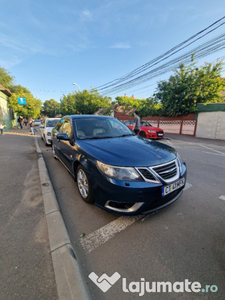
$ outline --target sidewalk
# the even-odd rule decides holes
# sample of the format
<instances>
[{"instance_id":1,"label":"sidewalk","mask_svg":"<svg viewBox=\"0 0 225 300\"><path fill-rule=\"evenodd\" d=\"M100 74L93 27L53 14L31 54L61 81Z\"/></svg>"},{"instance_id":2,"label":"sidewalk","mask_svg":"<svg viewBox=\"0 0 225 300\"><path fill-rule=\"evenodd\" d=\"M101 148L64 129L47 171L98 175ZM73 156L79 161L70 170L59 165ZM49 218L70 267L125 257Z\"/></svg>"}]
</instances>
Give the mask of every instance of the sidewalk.
<instances>
[{"instance_id":1,"label":"sidewalk","mask_svg":"<svg viewBox=\"0 0 225 300\"><path fill-rule=\"evenodd\" d=\"M28 138L29 130L12 130L0 137L0 237L0 299L8 300L21 299L26 300L49 299L53 300L58 299L57 290L51 256L42 195L34 138Z\"/></svg>"},{"instance_id":2,"label":"sidewalk","mask_svg":"<svg viewBox=\"0 0 225 300\"><path fill-rule=\"evenodd\" d=\"M30 131L30 129L27 125L27 127L25 127L22 129L16 127L9 129L8 128L8 132L6 131L2 132L4 133L4 135L10 134L17 135L33 136ZM36 135L39 136L40 136L40 132L38 128L38 127L37 125L36 130L37 130Z\"/></svg>"},{"instance_id":3,"label":"sidewalk","mask_svg":"<svg viewBox=\"0 0 225 300\"><path fill-rule=\"evenodd\" d=\"M0 254L0 299L9 300L17 299L30 300L44 299L49 300L59 299L60 300L88 300L90 298L82 277L76 256L71 245L58 205L40 148L38 142L40 139L39 129L36 135L31 135L29 128L21 129L13 128L0 137L0 163L1 167L0 172L0 239L1 243Z\"/></svg>"}]
</instances>

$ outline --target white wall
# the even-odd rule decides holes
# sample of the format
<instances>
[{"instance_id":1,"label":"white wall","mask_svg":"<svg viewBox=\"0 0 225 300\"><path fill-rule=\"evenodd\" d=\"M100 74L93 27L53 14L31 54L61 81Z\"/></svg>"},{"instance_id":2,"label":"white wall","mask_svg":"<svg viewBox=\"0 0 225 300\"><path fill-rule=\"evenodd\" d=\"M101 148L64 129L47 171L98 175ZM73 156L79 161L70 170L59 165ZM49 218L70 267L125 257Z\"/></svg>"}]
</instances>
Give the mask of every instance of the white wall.
<instances>
[{"instance_id":1,"label":"white wall","mask_svg":"<svg viewBox=\"0 0 225 300\"><path fill-rule=\"evenodd\" d=\"M214 112L202 112L198 114L197 128L196 131L196 137L208 138L213 139L225 140L225 112L223 111L216 111Z\"/></svg>"}]
</instances>

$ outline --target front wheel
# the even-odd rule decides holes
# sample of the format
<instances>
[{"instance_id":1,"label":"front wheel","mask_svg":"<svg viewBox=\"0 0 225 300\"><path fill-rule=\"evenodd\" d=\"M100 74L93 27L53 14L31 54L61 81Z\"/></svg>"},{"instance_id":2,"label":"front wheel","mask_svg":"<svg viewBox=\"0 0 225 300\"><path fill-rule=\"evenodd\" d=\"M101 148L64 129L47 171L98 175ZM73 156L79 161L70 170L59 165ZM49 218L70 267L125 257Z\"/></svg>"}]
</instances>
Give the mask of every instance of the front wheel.
<instances>
[{"instance_id":1,"label":"front wheel","mask_svg":"<svg viewBox=\"0 0 225 300\"><path fill-rule=\"evenodd\" d=\"M83 200L88 203L92 203L94 202L94 198L92 189L89 181L84 168L82 165L79 165L76 172L77 176L77 186L80 194Z\"/></svg>"},{"instance_id":2,"label":"front wheel","mask_svg":"<svg viewBox=\"0 0 225 300\"><path fill-rule=\"evenodd\" d=\"M139 136L143 137L141 138L146 138L146 133L144 131L140 131L139 134Z\"/></svg>"}]
</instances>

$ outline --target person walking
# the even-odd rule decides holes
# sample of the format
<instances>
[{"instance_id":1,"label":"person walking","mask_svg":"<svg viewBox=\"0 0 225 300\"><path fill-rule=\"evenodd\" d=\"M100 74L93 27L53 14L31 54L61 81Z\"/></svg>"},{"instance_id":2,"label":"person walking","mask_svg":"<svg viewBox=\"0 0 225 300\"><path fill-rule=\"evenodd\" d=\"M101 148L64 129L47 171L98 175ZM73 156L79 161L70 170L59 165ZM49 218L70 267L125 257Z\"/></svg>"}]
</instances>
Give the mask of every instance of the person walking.
<instances>
[{"instance_id":1,"label":"person walking","mask_svg":"<svg viewBox=\"0 0 225 300\"><path fill-rule=\"evenodd\" d=\"M30 126L31 134L35 135L35 126L34 128L35 124L31 119Z\"/></svg>"},{"instance_id":2,"label":"person walking","mask_svg":"<svg viewBox=\"0 0 225 300\"><path fill-rule=\"evenodd\" d=\"M3 134L3 128L4 128L1 122L0 123L0 130L2 136Z\"/></svg>"},{"instance_id":3,"label":"person walking","mask_svg":"<svg viewBox=\"0 0 225 300\"><path fill-rule=\"evenodd\" d=\"M24 118L24 125L26 129L27 127L28 122L27 118Z\"/></svg>"},{"instance_id":4,"label":"person walking","mask_svg":"<svg viewBox=\"0 0 225 300\"><path fill-rule=\"evenodd\" d=\"M138 114L138 111L135 111L134 114L134 120L133 131L135 132L136 136L140 130L140 118Z\"/></svg>"},{"instance_id":5,"label":"person walking","mask_svg":"<svg viewBox=\"0 0 225 300\"><path fill-rule=\"evenodd\" d=\"M19 115L18 122L20 126L20 129L23 129L23 118L24 117L20 116Z\"/></svg>"}]
</instances>

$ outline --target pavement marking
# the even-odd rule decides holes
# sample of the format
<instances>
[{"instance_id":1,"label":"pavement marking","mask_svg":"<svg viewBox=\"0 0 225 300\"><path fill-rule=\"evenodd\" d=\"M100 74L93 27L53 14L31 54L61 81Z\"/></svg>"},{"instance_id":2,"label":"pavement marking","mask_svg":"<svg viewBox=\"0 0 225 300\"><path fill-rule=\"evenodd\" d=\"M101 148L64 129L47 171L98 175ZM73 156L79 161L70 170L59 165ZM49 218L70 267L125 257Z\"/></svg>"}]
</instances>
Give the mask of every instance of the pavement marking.
<instances>
[{"instance_id":1,"label":"pavement marking","mask_svg":"<svg viewBox=\"0 0 225 300\"><path fill-rule=\"evenodd\" d=\"M225 154L214 153L212 152L203 151L201 152L214 155L221 156L225 156Z\"/></svg>"},{"instance_id":2,"label":"pavement marking","mask_svg":"<svg viewBox=\"0 0 225 300\"><path fill-rule=\"evenodd\" d=\"M90 253L101 245L105 243L112 238L118 233L124 230L129 226L136 222L136 221L141 219L141 221L143 221L148 218L151 214L147 216L140 215L134 216L122 216L113 221L97 230L85 236L80 239L80 242L84 249L89 253ZM193 184L186 183L184 190L186 190L193 186L191 185Z\"/></svg>"},{"instance_id":3,"label":"pavement marking","mask_svg":"<svg viewBox=\"0 0 225 300\"><path fill-rule=\"evenodd\" d=\"M210 154L214 154L212 152L214 151L215 152L222 155L223 156L225 156L225 153L211 148L203 145L201 143L200 146L209 150L212 151Z\"/></svg>"},{"instance_id":4,"label":"pavement marking","mask_svg":"<svg viewBox=\"0 0 225 300\"><path fill-rule=\"evenodd\" d=\"M184 190L184 191L190 188L191 186L192 188L192 184L191 184L187 182L186 183Z\"/></svg>"},{"instance_id":5,"label":"pavement marking","mask_svg":"<svg viewBox=\"0 0 225 300\"><path fill-rule=\"evenodd\" d=\"M81 239L81 243L84 249L90 253L98 247L106 242L112 238L116 235L116 233L120 232L126 228L131 225L142 217L144 217L140 215L139 215L131 217L127 216L122 216L106 225Z\"/></svg>"},{"instance_id":6,"label":"pavement marking","mask_svg":"<svg viewBox=\"0 0 225 300\"><path fill-rule=\"evenodd\" d=\"M225 196L223 195L222 195L218 198L225 201Z\"/></svg>"}]
</instances>

